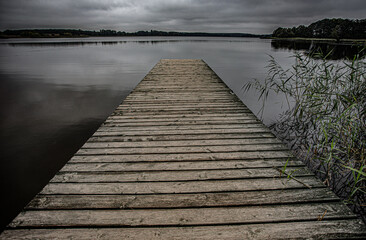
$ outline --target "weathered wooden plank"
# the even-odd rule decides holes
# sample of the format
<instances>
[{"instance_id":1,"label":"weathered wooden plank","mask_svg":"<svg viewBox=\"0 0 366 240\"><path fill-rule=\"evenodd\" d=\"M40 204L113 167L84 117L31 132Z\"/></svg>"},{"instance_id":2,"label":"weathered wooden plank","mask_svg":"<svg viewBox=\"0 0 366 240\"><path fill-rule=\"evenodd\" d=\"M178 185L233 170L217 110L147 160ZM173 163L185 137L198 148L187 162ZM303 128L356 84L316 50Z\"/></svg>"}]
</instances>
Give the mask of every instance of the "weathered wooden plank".
<instances>
[{"instance_id":1,"label":"weathered wooden plank","mask_svg":"<svg viewBox=\"0 0 366 240\"><path fill-rule=\"evenodd\" d=\"M181 119L192 118L199 120L199 119L203 119L221 117L227 118L236 117L255 116L251 113L239 113L235 112L237 113L217 113L197 114L186 114L182 113L174 115L173 114L169 115L149 115L143 116L145 115L133 116L113 115L112 115L108 118L119 119L131 119L135 120L142 119L148 119L155 120L159 119L172 120L176 120L177 118Z\"/></svg>"},{"instance_id":2,"label":"weathered wooden plank","mask_svg":"<svg viewBox=\"0 0 366 240\"><path fill-rule=\"evenodd\" d=\"M219 103L217 104L224 103L232 103L237 101L234 99L202 99L204 98L194 100L194 99L189 100L179 99L167 99L163 100L155 99L145 99L141 98L143 99L126 99L122 102L125 104L171 104L169 103L176 104L180 104L178 103L185 104L189 103L192 104L211 103Z\"/></svg>"},{"instance_id":3,"label":"weathered wooden plank","mask_svg":"<svg viewBox=\"0 0 366 240\"><path fill-rule=\"evenodd\" d=\"M162 132L183 131L188 133L193 130L198 133L201 131L205 131L211 133L219 132L223 132L227 130L229 133L238 129L237 133L241 130L248 132L252 129L253 132L258 130L259 131L269 131L269 128L264 127L260 124L244 124L246 125L238 124L234 124L230 125L190 125L184 126L180 125L176 126L166 126L152 127L154 126L148 127L141 126L131 127L115 127L101 126L95 133L110 132L116 132L124 134L126 130L126 132L133 132L138 131L140 134L146 132Z\"/></svg>"},{"instance_id":4,"label":"weathered wooden plank","mask_svg":"<svg viewBox=\"0 0 366 240\"><path fill-rule=\"evenodd\" d=\"M184 104L183 103L169 104L148 104L150 105L142 104L122 104L117 107L117 109L127 109L125 110L132 109L160 110L161 108L168 109L178 109L182 110L187 108L191 109L200 108L223 108L228 107L236 109L247 109L245 106L244 108L242 103L235 102L232 102L228 103L218 103L214 104L210 103L201 103L198 107L197 104L188 103Z\"/></svg>"},{"instance_id":5,"label":"weathered wooden plank","mask_svg":"<svg viewBox=\"0 0 366 240\"><path fill-rule=\"evenodd\" d=\"M178 92L173 93L175 94L170 95L154 92L148 92L144 93L136 93L136 95L132 97L127 98L127 101L142 101L144 102L149 101L154 104L158 104L159 101L169 102L173 102L176 104L188 104L189 101L191 105L197 103L203 104L208 103L212 103L216 101L218 103L222 102L225 103L235 103L238 101L235 97L222 94L213 94L191 95L183 95ZM246 109L246 107L243 108Z\"/></svg>"},{"instance_id":6,"label":"weathered wooden plank","mask_svg":"<svg viewBox=\"0 0 366 240\"><path fill-rule=\"evenodd\" d=\"M355 218L354 214L343 204L338 202L320 204L304 204L288 205L240 207L222 208L165 209L135 210L89 210L76 210L70 211L66 210L50 211L29 211L20 213L14 221L8 226L13 227L50 227L54 226L63 227L77 227L84 226L88 227L117 226L159 226L206 225L229 224L262 223L269 223L285 221L305 221L316 220L326 212L323 218L325 220L341 218Z\"/></svg>"},{"instance_id":7,"label":"weathered wooden plank","mask_svg":"<svg viewBox=\"0 0 366 240\"><path fill-rule=\"evenodd\" d=\"M224 122L220 121L194 121L178 122L180 123L174 122L145 122L141 123L135 122L129 122L129 123L114 121L106 121L103 125L103 126L108 127L142 127L169 126L174 126L179 127L179 126L183 127L192 126L196 127L201 126L216 126L220 125L225 126L231 126L231 127L239 125L241 126L245 126L249 124L259 124L258 120L248 119L250 120L237 120Z\"/></svg>"},{"instance_id":8,"label":"weathered wooden plank","mask_svg":"<svg viewBox=\"0 0 366 240\"><path fill-rule=\"evenodd\" d=\"M178 92L176 92L172 94L168 94L152 92L146 92L144 93L136 93L133 97L126 99L129 100L145 100L145 101L150 99L161 100L175 100L175 99L183 101L188 101L192 100L195 102L203 100L207 101L210 100L221 100L232 101L237 99L231 95L215 93L217 94L207 93L208 94L203 93L200 95L184 95Z\"/></svg>"},{"instance_id":9,"label":"weathered wooden plank","mask_svg":"<svg viewBox=\"0 0 366 240\"><path fill-rule=\"evenodd\" d=\"M288 222L280 223L257 224L214 226L185 227L137 228L99 228L87 229L83 228L59 229L28 229L6 230L0 238L3 239L79 239L81 240L98 239L106 240L113 239L205 239L209 240L214 239L225 239L229 240L246 239L271 239L275 240L292 239L364 239L366 232L361 220L351 219L345 220L321 221Z\"/></svg>"},{"instance_id":10,"label":"weathered wooden plank","mask_svg":"<svg viewBox=\"0 0 366 240\"><path fill-rule=\"evenodd\" d=\"M188 75L186 71L178 71L174 69L153 69L148 73L157 77L164 75L173 75L178 76L176 75L188 76L186 75L194 77L197 76L208 77L212 77L213 75L212 73L205 71L202 70L204 69L196 69L196 72L192 67ZM189 69L188 67L187 70ZM161 72L164 71L163 73Z\"/></svg>"},{"instance_id":11,"label":"weathered wooden plank","mask_svg":"<svg viewBox=\"0 0 366 240\"><path fill-rule=\"evenodd\" d=\"M185 125L167 126L160 126L156 127L152 126L144 126L124 127L102 126L96 131L99 132L111 132L115 131L119 132L124 133L124 131L165 131L194 130L205 130L228 129L245 129L256 128L269 130L266 128L262 126L264 125L253 123L249 124L242 124L220 125L191 125L183 126Z\"/></svg>"},{"instance_id":12,"label":"weathered wooden plank","mask_svg":"<svg viewBox=\"0 0 366 240\"><path fill-rule=\"evenodd\" d=\"M133 121L127 122L115 120L109 120L104 122L102 126L111 127L141 127L162 126L187 126L192 125L196 126L209 125L232 125L230 126L237 125L258 124L258 120L248 119L244 120L233 120L225 122L220 121L216 120L196 121L197 120L187 121L182 121L178 122L170 121L155 121L143 122Z\"/></svg>"},{"instance_id":13,"label":"weathered wooden plank","mask_svg":"<svg viewBox=\"0 0 366 240\"><path fill-rule=\"evenodd\" d=\"M252 162L256 160L262 160L267 161L271 159L274 159L283 163L288 159L292 159L293 155L287 151L261 151L259 152L242 152L210 153L189 153L158 154L146 154L142 155L138 154L124 155L125 154L117 155L76 155L72 158L70 162L78 161L91 162L150 162L173 161L177 162L190 161L201 161L240 160L244 163L247 162Z\"/></svg>"},{"instance_id":14,"label":"weathered wooden plank","mask_svg":"<svg viewBox=\"0 0 366 240\"><path fill-rule=\"evenodd\" d=\"M249 111L247 110L241 110L237 109L237 110L229 108L213 109L206 109L202 108L204 109L196 109L178 110L179 109L175 110L147 111L133 111L135 110L127 111L120 110L116 109L113 115L134 115L132 116L139 115L145 116L148 115L157 115L155 116L161 115L172 114L170 115L183 114L203 114L201 115L208 113L249 113Z\"/></svg>"},{"instance_id":15,"label":"weathered wooden plank","mask_svg":"<svg viewBox=\"0 0 366 240\"><path fill-rule=\"evenodd\" d=\"M141 162L142 161L132 162L128 159L124 162L117 156L109 155L111 156L85 156L75 157L59 171L62 172L95 172L106 171L110 172L117 171L117 172L124 171L154 171L177 170L200 170L205 169L209 170L220 169L235 169L258 168L284 167L286 159L270 159L246 161L238 160L229 160L215 161L211 160L205 161L186 161L178 162L173 160L166 162L149 161ZM304 164L300 161L289 161L287 166L303 166Z\"/></svg>"},{"instance_id":16,"label":"weathered wooden plank","mask_svg":"<svg viewBox=\"0 0 366 240\"><path fill-rule=\"evenodd\" d=\"M162 109L167 110L171 110L171 111L175 110L182 111L187 109L191 110L198 109L221 109L230 107L230 109L237 110L247 109L246 107L242 107L242 104L239 104L232 103L228 104L202 104L198 105L186 104L178 104L167 106L162 106L156 105L152 106L146 105L141 105L143 104L137 105L123 104L117 107L116 109L121 110L131 110L129 109L138 110L147 110L158 111Z\"/></svg>"},{"instance_id":17,"label":"weathered wooden plank","mask_svg":"<svg viewBox=\"0 0 366 240\"><path fill-rule=\"evenodd\" d=\"M149 101L153 102L158 101L179 101L183 102L192 101L192 103L196 102L209 101L229 101L234 102L238 100L235 97L231 96L223 96L225 95L219 96L209 96L205 95L195 96L196 95L191 96L187 95L188 96L180 96L176 94L174 95L165 96L161 95L157 96L156 94L148 94L150 95L144 94L137 95L135 96L126 98L127 101Z\"/></svg>"},{"instance_id":18,"label":"weathered wooden plank","mask_svg":"<svg viewBox=\"0 0 366 240\"><path fill-rule=\"evenodd\" d=\"M223 90L223 83L219 81L219 79L212 78L209 76L203 76L199 79L195 79L190 77L179 76L178 79L177 77L173 83L171 78L170 82L168 79L161 79L159 80L158 78L152 79L144 79L135 89L137 92L140 87L148 88L153 87L155 88L159 86L161 87L172 88L176 88L181 85L182 89L187 89L198 87L196 88L202 89L206 88L207 89L214 89L219 87Z\"/></svg>"},{"instance_id":19,"label":"weathered wooden plank","mask_svg":"<svg viewBox=\"0 0 366 240\"><path fill-rule=\"evenodd\" d=\"M144 91L133 91L133 96L132 94L131 98L148 95L153 95L154 93L159 96L174 96L172 97L188 96L190 92L177 90L173 91L160 91L157 89L154 90ZM228 89L223 86L224 91L208 91L210 90L205 91L201 90L200 92L196 91L197 92L193 92L190 94L194 97L201 97L203 96L213 98L217 96L221 96L226 98L230 98L237 99L236 96L232 95L228 95L227 93L231 93L231 90ZM199 95L201 91L202 95ZM156 83L159 84L159 82Z\"/></svg>"},{"instance_id":20,"label":"weathered wooden plank","mask_svg":"<svg viewBox=\"0 0 366 240\"><path fill-rule=\"evenodd\" d=\"M157 182L141 182L109 183L49 183L41 192L41 194L138 194L177 193L218 192L239 191L268 190L294 188L303 188L307 186L316 187L325 187L324 184L317 180L312 176L310 177L298 177L297 181L292 179L274 178L249 179L235 180L218 180L196 181Z\"/></svg>"},{"instance_id":21,"label":"weathered wooden plank","mask_svg":"<svg viewBox=\"0 0 366 240\"><path fill-rule=\"evenodd\" d=\"M178 78L172 83L171 81L167 80L149 80L145 79L135 88L136 92L140 92L137 90L143 87L147 89L151 87L154 88L160 87L169 88L177 88L178 86L188 90L193 88L200 89L216 89L220 87L221 89L223 88L223 84L218 79L202 78L200 80L196 80L189 78L185 78L181 77L183 78Z\"/></svg>"},{"instance_id":22,"label":"weathered wooden plank","mask_svg":"<svg viewBox=\"0 0 366 240\"><path fill-rule=\"evenodd\" d=\"M268 133L257 133L239 134L241 133L235 134L212 134L186 135L180 134L182 135L165 135L143 136L93 136L89 138L88 142L135 142L158 141L173 141L196 140L213 140L236 139L246 139L253 138L251 139L262 138L274 138L273 134L266 132Z\"/></svg>"},{"instance_id":23,"label":"weathered wooden plank","mask_svg":"<svg viewBox=\"0 0 366 240\"><path fill-rule=\"evenodd\" d=\"M186 75L188 76L180 75L165 75L167 76L162 75L156 76L158 75L146 75L140 83L142 84L146 83L147 84L153 84L157 82L161 84L171 84L178 83L176 84L192 83L196 84L209 83L222 83L221 79L220 79L216 76L209 75L199 76L194 76Z\"/></svg>"},{"instance_id":24,"label":"weathered wooden plank","mask_svg":"<svg viewBox=\"0 0 366 240\"><path fill-rule=\"evenodd\" d=\"M236 102L236 98L232 96L218 95L215 96L211 95L207 95L203 94L199 96L193 95L190 96L188 95L181 96L177 93L173 95L165 95L154 93L147 93L145 94L137 94L133 97L130 97L126 99L128 100L132 100L137 101L135 100L141 101L141 100L145 101L149 100L153 102L154 101L171 101L180 100L181 102L194 101L191 103L198 102L214 100L220 100Z\"/></svg>"},{"instance_id":25,"label":"weathered wooden plank","mask_svg":"<svg viewBox=\"0 0 366 240\"><path fill-rule=\"evenodd\" d=\"M199 112L208 113L219 112L219 113L223 112L228 113L237 113L235 112L244 113L248 113L249 111L250 110L246 110L239 107L237 108L218 107L216 108L189 108L181 109L177 108L173 109L163 109L165 108L159 109L154 110L156 111L152 111L149 109L132 109L134 108L128 109L117 109L116 108L115 113L124 113L124 115L131 115L131 113L143 115L153 115L164 114L168 114L195 113L201 113Z\"/></svg>"},{"instance_id":26,"label":"weathered wooden plank","mask_svg":"<svg viewBox=\"0 0 366 240\"><path fill-rule=\"evenodd\" d=\"M151 109L153 110L163 108L169 109L172 108L176 108L178 107L183 109L184 108L197 108L197 104L190 103L186 102L188 103L181 103L161 104L152 103L146 104L132 104L124 103L119 106L118 109L127 109L132 108L137 109L141 108L146 109ZM240 102L230 102L228 103L202 103L198 106L201 108L212 107L234 107L232 106L239 107L243 107L243 104Z\"/></svg>"},{"instance_id":27,"label":"weathered wooden plank","mask_svg":"<svg viewBox=\"0 0 366 240\"><path fill-rule=\"evenodd\" d=\"M149 92L155 92L159 93L162 92L164 93L168 91L171 92L180 92L189 91L194 93L195 92L211 92L215 93L224 92L231 91L227 89L223 89L222 86L216 86L218 87L213 86L209 87L205 86L200 87L198 86L194 87L182 86L171 86L173 87L165 86L161 87L157 86L152 87L154 86L145 87L139 86L135 88L136 92L142 93Z\"/></svg>"},{"instance_id":28,"label":"weathered wooden plank","mask_svg":"<svg viewBox=\"0 0 366 240\"><path fill-rule=\"evenodd\" d=\"M200 116L192 117L166 118L162 117L158 118L138 118L122 116L111 116L106 119L105 123L114 123L112 122L119 123L155 123L153 122L160 123L177 123L194 122L199 123L204 122L202 123L217 122L223 123L228 122L232 122L236 121L238 122L248 120L255 120L259 121L253 116L255 115L246 115L248 116L243 115L245 116L229 117L206 117Z\"/></svg>"},{"instance_id":29,"label":"weathered wooden plank","mask_svg":"<svg viewBox=\"0 0 366 240\"><path fill-rule=\"evenodd\" d=\"M238 145L216 146L199 146L179 147L181 146L173 147L161 147L139 148L128 148L130 147L118 148L82 148L74 155L118 155L122 154L127 155L134 154L138 154L142 155L147 154L176 154L199 153L222 153L227 152L231 153L240 152L248 152L271 151L284 151L288 150L283 144L269 143L271 144L251 145Z\"/></svg>"},{"instance_id":30,"label":"weathered wooden plank","mask_svg":"<svg viewBox=\"0 0 366 240\"><path fill-rule=\"evenodd\" d=\"M193 88L197 85L197 89L203 90L203 91L207 90L214 89L213 91L217 90L215 89L230 91L230 89L223 87L222 83L218 82L214 79L210 80L210 76L202 76L202 82L199 83L195 82L194 84L188 85L194 80L186 78L181 78L176 80L176 86L171 83L167 83L163 81L155 80L148 82L149 83L142 82L141 85L146 84L148 84L147 87L141 87L139 83L134 90L134 92L139 92L150 89L149 87L153 84L155 84L153 89L157 89L158 85L162 88L169 88L180 89ZM186 85L184 82L187 81ZM201 85L202 87L198 86ZM206 85L206 87L203 86Z\"/></svg>"},{"instance_id":31,"label":"weathered wooden plank","mask_svg":"<svg viewBox=\"0 0 366 240\"><path fill-rule=\"evenodd\" d=\"M152 90L146 89L146 91L133 91L133 97L149 95L166 96L173 96L177 97L186 96L190 96L188 95L200 97L205 96L213 98L213 97L220 96L230 98L236 98L235 96L226 94L231 92L231 90L223 86L222 91L208 91L210 90L204 91L202 90L194 92L189 92L181 90L172 91L168 91Z\"/></svg>"},{"instance_id":32,"label":"weathered wooden plank","mask_svg":"<svg viewBox=\"0 0 366 240\"><path fill-rule=\"evenodd\" d=\"M171 82L189 81L205 82L208 81L215 81L222 82L222 81L218 76L214 74L210 75L189 75L191 74L183 75L173 75L171 74L161 75L147 74L143 79L143 81L152 82L156 81L159 82L166 82L173 83Z\"/></svg>"},{"instance_id":33,"label":"weathered wooden plank","mask_svg":"<svg viewBox=\"0 0 366 240\"><path fill-rule=\"evenodd\" d=\"M289 189L281 190L259 191L232 192L218 193L173 194L141 195L50 195L38 195L27 205L26 209L115 209L141 209L164 208L178 208L201 207L248 206L254 205L273 204L306 203L310 203L336 201L340 201L337 196L326 188L316 188L310 189L307 188L303 189Z\"/></svg>"},{"instance_id":34,"label":"weathered wooden plank","mask_svg":"<svg viewBox=\"0 0 366 240\"><path fill-rule=\"evenodd\" d=\"M150 73L153 74L161 75L163 72L163 75L169 74L169 72L173 72L170 74L178 75L175 73L182 73L182 75L187 75L187 71L190 74L202 74L200 73L206 74L215 75L214 74L207 65L202 64L182 65L183 64L176 65L172 65L160 64L158 63L154 68L150 70Z\"/></svg>"},{"instance_id":35,"label":"weathered wooden plank","mask_svg":"<svg viewBox=\"0 0 366 240\"><path fill-rule=\"evenodd\" d=\"M142 99L147 100L150 98L152 98L156 100L174 100L176 99L188 101L193 100L193 101L208 100L214 99L227 100L232 100L230 101L236 100L236 98L230 95L229 97L227 94L223 94L215 93L217 94L209 93L203 93L199 95L194 95L184 94L177 92L176 92L172 94L168 94L152 92L148 92L144 93L137 93L132 97L127 99L129 100L133 99L134 100L138 100Z\"/></svg>"},{"instance_id":36,"label":"weathered wooden plank","mask_svg":"<svg viewBox=\"0 0 366 240\"><path fill-rule=\"evenodd\" d=\"M242 152L212 153L189 153L158 154L146 154L142 155L138 154L124 155L125 154L117 155L76 155L72 158L70 162L74 162L76 160L81 160L89 162L153 162L170 161L168 162L176 161L174 162L193 161L218 161L222 160L226 161L231 160L240 160L244 164L251 163L256 160L262 160L267 161L271 159L278 159L275 161L279 161L284 165L286 160L294 157L291 153L287 151L261 151L259 152Z\"/></svg>"},{"instance_id":37,"label":"weathered wooden plank","mask_svg":"<svg viewBox=\"0 0 366 240\"><path fill-rule=\"evenodd\" d=\"M98 131L93 134L94 137L99 136L143 136L166 135L196 135L219 134L239 134L262 133L271 133L270 129L264 128L239 128L235 129L206 129L202 130L202 129L191 130L187 129L183 130L176 130L154 131L122 131L124 132L110 131L108 132Z\"/></svg>"},{"instance_id":38,"label":"weathered wooden plank","mask_svg":"<svg viewBox=\"0 0 366 240\"><path fill-rule=\"evenodd\" d=\"M271 137L266 138L259 138L251 139L253 138L245 139L224 139L216 140L218 139L212 140L192 140L170 141L156 141L144 142L143 145L139 142L88 142L84 144L82 148L86 149L89 148L124 148L129 147L134 148L134 147L138 148L163 147L176 147L199 146L215 146L238 145L246 145L269 144L279 144L281 143L277 138Z\"/></svg>"},{"instance_id":39,"label":"weathered wooden plank","mask_svg":"<svg viewBox=\"0 0 366 240\"><path fill-rule=\"evenodd\" d=\"M97 131L98 132L119 131L117 132L132 131L155 131L178 130L200 130L229 129L241 129L258 128L262 129L264 128L262 124L254 123L249 123L245 124L237 124L223 125L221 124L217 125L211 124L213 125L204 125L206 124L198 125L199 124L191 125L179 125L157 126L136 126L130 127L116 126L104 125L100 127Z\"/></svg>"},{"instance_id":40,"label":"weathered wooden plank","mask_svg":"<svg viewBox=\"0 0 366 240\"><path fill-rule=\"evenodd\" d=\"M187 90L179 88L173 89L164 89L164 87L160 88L152 89L141 89L135 92L138 93L142 94L147 93L154 93L166 95L167 93L168 90L169 92L169 94L173 94L178 93L186 94L186 92ZM220 95L224 95L226 93L231 91L228 89L221 89L223 88L214 90L206 89L190 89L189 91L197 94L204 93L216 96Z\"/></svg>"},{"instance_id":41,"label":"weathered wooden plank","mask_svg":"<svg viewBox=\"0 0 366 240\"><path fill-rule=\"evenodd\" d=\"M151 107L144 104L134 104L133 106L131 105L119 105L121 106L116 109L118 110L135 111L137 112L154 111L160 112L164 110L165 111L189 111L193 110L193 111L197 110L201 110L203 109L207 111L213 111L218 109L235 110L241 111L243 110L250 111L247 109L242 108L239 106L236 107L234 106L231 107L224 104L218 104L215 106L209 106L205 107L203 106L198 108L196 104L196 106L192 106L181 104L179 104L173 105L169 107L165 107L164 105L160 106L151 106Z\"/></svg>"},{"instance_id":42,"label":"weathered wooden plank","mask_svg":"<svg viewBox=\"0 0 366 240\"><path fill-rule=\"evenodd\" d=\"M313 173L303 167L293 168L290 167L286 169L286 175L281 173L275 168L244 169L224 170L215 170L207 171L209 170L195 171L172 171L150 172L129 172L89 173L59 173L49 182L58 183L68 183L73 182L79 183L86 182L84 183L99 182L129 182L162 181L181 181L204 180L240 179L259 178L272 178L281 176L286 177L289 175L298 177L299 176L313 176Z\"/></svg>"},{"instance_id":43,"label":"weathered wooden plank","mask_svg":"<svg viewBox=\"0 0 366 240\"><path fill-rule=\"evenodd\" d=\"M176 83L180 85L189 84L208 84L208 85L212 83L216 84L218 83L222 84L222 80L217 77L218 76L208 75L186 75L188 76L180 75L148 75L139 83L144 83L144 82L152 84L154 83L163 85L168 84Z\"/></svg>"},{"instance_id":44,"label":"weathered wooden plank","mask_svg":"<svg viewBox=\"0 0 366 240\"><path fill-rule=\"evenodd\" d=\"M159 81L155 80L151 81L144 81L139 84L139 85L133 90L137 92L141 89L147 89L151 88L154 89L159 88L159 86L162 88L171 88L176 89L180 87L182 87L179 89L194 89L192 88L200 89L213 90L220 89L220 90L224 89L222 85L223 84L216 80L205 79L203 78L201 82L194 81L190 79L184 78L180 78L182 79L177 79L174 83L166 81Z\"/></svg>"}]
</instances>

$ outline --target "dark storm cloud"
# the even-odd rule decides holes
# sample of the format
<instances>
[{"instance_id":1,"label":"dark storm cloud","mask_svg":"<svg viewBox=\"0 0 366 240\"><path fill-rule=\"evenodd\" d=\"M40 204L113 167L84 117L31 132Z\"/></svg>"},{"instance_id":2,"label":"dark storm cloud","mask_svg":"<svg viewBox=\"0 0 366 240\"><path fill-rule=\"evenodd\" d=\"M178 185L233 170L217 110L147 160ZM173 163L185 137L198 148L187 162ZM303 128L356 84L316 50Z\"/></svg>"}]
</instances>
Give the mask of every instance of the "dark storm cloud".
<instances>
[{"instance_id":1,"label":"dark storm cloud","mask_svg":"<svg viewBox=\"0 0 366 240\"><path fill-rule=\"evenodd\" d=\"M194 31L225 32L237 32L270 33L275 28L281 26L287 27L302 24L308 24L319 19L336 17L349 18L363 18L366 11L366 1L362 0L264 0L151 0L144 1L134 0L10 0L0 0L0 29L29 28L71 28L94 29L104 28L129 31L156 29L163 30Z\"/></svg>"}]
</instances>

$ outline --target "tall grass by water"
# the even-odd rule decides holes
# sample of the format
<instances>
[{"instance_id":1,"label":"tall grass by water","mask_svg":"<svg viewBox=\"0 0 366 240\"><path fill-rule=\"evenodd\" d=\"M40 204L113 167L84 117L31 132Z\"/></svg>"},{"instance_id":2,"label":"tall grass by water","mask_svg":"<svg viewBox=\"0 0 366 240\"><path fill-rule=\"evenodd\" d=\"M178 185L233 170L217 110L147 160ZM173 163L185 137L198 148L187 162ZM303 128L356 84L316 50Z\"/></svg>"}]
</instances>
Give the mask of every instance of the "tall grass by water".
<instances>
[{"instance_id":1,"label":"tall grass by water","mask_svg":"<svg viewBox=\"0 0 366 240\"><path fill-rule=\"evenodd\" d=\"M256 80L243 86L247 90L253 87L260 91L260 98L264 104L268 96L272 92L286 95L288 110L283 113L278 121L271 126L276 135L288 144L296 156L303 160L313 172L341 198L366 220L366 147L366 62L359 58L360 54L355 55L353 59L349 59L342 62L329 61L326 55L319 53L306 54L297 52L293 57L296 63L289 69L285 69L271 56L268 66L268 76L264 81Z\"/></svg>"}]
</instances>

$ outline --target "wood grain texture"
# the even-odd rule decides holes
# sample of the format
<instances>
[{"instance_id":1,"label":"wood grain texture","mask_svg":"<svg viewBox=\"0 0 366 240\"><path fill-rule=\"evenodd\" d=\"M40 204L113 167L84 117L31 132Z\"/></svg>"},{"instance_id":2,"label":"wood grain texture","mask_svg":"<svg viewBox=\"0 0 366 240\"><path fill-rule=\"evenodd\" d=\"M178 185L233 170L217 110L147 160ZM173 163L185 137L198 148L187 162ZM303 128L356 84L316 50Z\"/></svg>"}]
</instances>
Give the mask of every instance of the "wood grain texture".
<instances>
[{"instance_id":1,"label":"wood grain texture","mask_svg":"<svg viewBox=\"0 0 366 240\"><path fill-rule=\"evenodd\" d=\"M208 180L235 179L265 178L277 178L281 176L286 177L290 174L295 177L304 176L309 176L313 175L308 169L297 167L298 168L288 167L285 172L287 174L281 174L278 169L270 168L235 169L229 170L222 169L218 170L181 171L171 171L127 172L84 172L58 173L50 182L58 183L75 182L124 182L167 181L177 181Z\"/></svg>"},{"instance_id":2,"label":"wood grain texture","mask_svg":"<svg viewBox=\"0 0 366 240\"><path fill-rule=\"evenodd\" d=\"M286 221L307 221L311 220L315 221L326 212L323 220L329 220L337 218L354 218L352 212L341 203L333 203L313 204L310 203L306 204L292 204L273 206L266 205L262 206L238 207L197 208L175 209L147 209L119 210L115 209L111 210L56 210L58 211L44 210L40 211L36 210L23 212L9 225L10 228L23 227L52 227L56 226L63 227L104 227L111 226L115 227L132 226L179 226L235 224L268 223Z\"/></svg>"},{"instance_id":3,"label":"wood grain texture","mask_svg":"<svg viewBox=\"0 0 366 240\"><path fill-rule=\"evenodd\" d=\"M26 209L46 209L50 210L55 209L118 209L136 209L169 208L209 207L244 206L272 204L276 204L320 202L338 201L339 200L334 193L325 188L314 188L312 189L304 188L296 189L291 189L233 192L204 193L182 194L161 194L139 195L134 194L114 195L90 195L86 194L78 195L38 195L27 205Z\"/></svg>"},{"instance_id":4,"label":"wood grain texture","mask_svg":"<svg viewBox=\"0 0 366 240\"><path fill-rule=\"evenodd\" d=\"M70 161L70 163L77 162L87 162L91 163L96 162L147 162L176 161L207 161L214 160L221 161L226 160L230 165L230 160L243 160L243 162L237 161L238 164L242 163L245 164L244 160L269 160L266 166L270 166L271 162L270 159L280 159L282 165L287 160L293 158L292 154L287 151L270 151L236 152L228 152L220 153L211 152L208 150L202 153L176 153L154 154L150 153L142 154L132 154L126 155L122 154L104 155L89 155L91 154L82 155L76 154Z\"/></svg>"},{"instance_id":5,"label":"wood grain texture","mask_svg":"<svg viewBox=\"0 0 366 240\"><path fill-rule=\"evenodd\" d=\"M271 133L208 66L201 60L188 59L184 60L162 59L115 110L84 145L10 224L1 235L0 239L364 239L366 235L365 225L320 181Z\"/></svg>"},{"instance_id":6,"label":"wood grain texture","mask_svg":"<svg viewBox=\"0 0 366 240\"><path fill-rule=\"evenodd\" d=\"M275 178L271 179L265 178L260 179L224 180L191 181L158 182L143 182L109 183L50 183L42 189L41 194L154 194L177 193L218 192L241 191L266 190L297 188L302 188L306 186L315 187L324 187L324 185L313 177L299 177L297 181L291 179Z\"/></svg>"},{"instance_id":7,"label":"wood grain texture","mask_svg":"<svg viewBox=\"0 0 366 240\"><path fill-rule=\"evenodd\" d=\"M72 228L50 229L30 229L8 230L1 235L0 239L78 239L82 240L97 239L107 240L112 239L154 239L158 240L163 239L205 239L209 240L214 239L224 239L228 240L247 239L271 239L275 240L292 239L364 239L365 235L362 220L346 219L348 220L318 221L290 222L284 223L258 224L235 225L215 226L184 227L130 228Z\"/></svg>"},{"instance_id":8,"label":"wood grain texture","mask_svg":"<svg viewBox=\"0 0 366 240\"><path fill-rule=\"evenodd\" d=\"M195 140L167 141L154 141L146 142L142 145L141 143L137 142L87 142L83 147L84 149L91 148L140 148L163 147L177 147L200 146L215 146L238 145L250 145L265 144L269 144L273 143L277 144L281 143L279 140L271 137L258 138L252 139L237 139L203 140L199 140L193 141Z\"/></svg>"},{"instance_id":9,"label":"wood grain texture","mask_svg":"<svg viewBox=\"0 0 366 240\"><path fill-rule=\"evenodd\" d=\"M253 160L248 161L232 160L210 160L204 161L200 160L192 161L173 161L175 159L163 161L152 161L154 162L145 161L129 162L130 158L126 158L126 162L121 162L120 156L115 156L112 155L108 156L88 156L77 159L82 162L66 164L59 172L117 172L126 171L124 172L133 171L163 171L186 170L213 170L217 169L221 170L226 169L237 169L260 168L274 168L272 167L282 168L286 159L275 159ZM288 166L301 167L305 165L302 162L294 160L289 162ZM84 162L89 160L94 160L94 163ZM146 160L146 158L142 158L142 160Z\"/></svg>"}]
</instances>

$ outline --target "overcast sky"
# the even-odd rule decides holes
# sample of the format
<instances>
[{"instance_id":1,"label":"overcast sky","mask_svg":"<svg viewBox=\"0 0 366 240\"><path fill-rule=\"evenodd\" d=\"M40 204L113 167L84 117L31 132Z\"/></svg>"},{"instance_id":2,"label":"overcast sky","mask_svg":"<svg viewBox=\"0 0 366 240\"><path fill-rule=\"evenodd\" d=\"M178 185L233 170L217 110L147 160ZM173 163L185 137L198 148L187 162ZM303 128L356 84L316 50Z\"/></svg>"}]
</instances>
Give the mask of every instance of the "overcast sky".
<instances>
[{"instance_id":1,"label":"overcast sky","mask_svg":"<svg viewBox=\"0 0 366 240\"><path fill-rule=\"evenodd\" d=\"M289 27L302 24L307 25L314 21L326 18L347 18L358 19L365 18L366 8L366 0L0 0L0 30L11 29L36 28L79 28L89 30L110 29L126 31L151 30L151 29L168 31L172 30L179 31L231 32L266 33L270 33L279 26Z\"/></svg>"}]
</instances>

